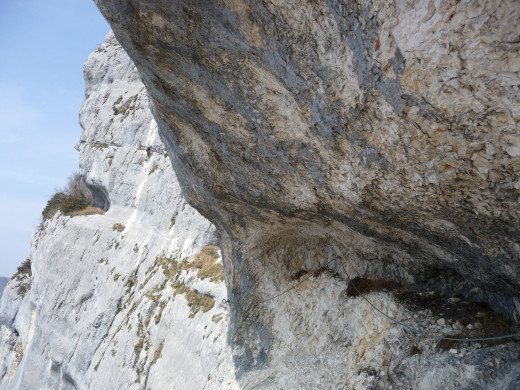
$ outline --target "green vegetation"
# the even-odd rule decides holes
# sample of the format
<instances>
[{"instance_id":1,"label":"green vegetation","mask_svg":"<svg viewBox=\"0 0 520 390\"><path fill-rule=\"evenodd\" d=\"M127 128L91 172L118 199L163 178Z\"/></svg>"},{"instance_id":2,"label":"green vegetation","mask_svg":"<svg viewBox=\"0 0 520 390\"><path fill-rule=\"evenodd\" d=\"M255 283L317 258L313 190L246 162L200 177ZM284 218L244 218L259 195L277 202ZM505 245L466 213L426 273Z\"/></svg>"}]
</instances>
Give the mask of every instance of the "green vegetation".
<instances>
[{"instance_id":1,"label":"green vegetation","mask_svg":"<svg viewBox=\"0 0 520 390\"><path fill-rule=\"evenodd\" d=\"M134 275L134 276L129 277L126 283L125 282L125 287L127 287L126 294L128 294L135 285L137 282L137 276Z\"/></svg>"},{"instance_id":2,"label":"green vegetation","mask_svg":"<svg viewBox=\"0 0 520 390\"><path fill-rule=\"evenodd\" d=\"M154 320L155 324L157 324L159 323L161 319L162 313L166 305L166 302L163 301L159 303L159 312L158 314L154 316Z\"/></svg>"},{"instance_id":3,"label":"green vegetation","mask_svg":"<svg viewBox=\"0 0 520 390\"><path fill-rule=\"evenodd\" d=\"M60 211L61 211L65 214L85 209L88 205L85 200L81 198L77 198L69 195L64 198L61 202L60 207Z\"/></svg>"},{"instance_id":4,"label":"green vegetation","mask_svg":"<svg viewBox=\"0 0 520 390\"><path fill-rule=\"evenodd\" d=\"M162 355L163 344L159 345L154 353L154 355L153 359L150 364L150 366L154 365Z\"/></svg>"},{"instance_id":5,"label":"green vegetation","mask_svg":"<svg viewBox=\"0 0 520 390\"><path fill-rule=\"evenodd\" d=\"M223 268L221 263L215 262L218 258L218 246L206 246L195 258L191 263L185 260L179 263L176 258L158 257L155 261L154 266L160 265L161 266L166 277L170 279L175 279L179 272L183 270L190 271L198 271L198 277L201 279L205 279L209 278L210 281L217 283L224 280ZM151 266L147 273L151 271L152 267Z\"/></svg>"},{"instance_id":6,"label":"green vegetation","mask_svg":"<svg viewBox=\"0 0 520 390\"><path fill-rule=\"evenodd\" d=\"M132 306L128 312L127 317L129 317L137 308L141 303L141 300L137 300L139 301L134 302Z\"/></svg>"},{"instance_id":7,"label":"green vegetation","mask_svg":"<svg viewBox=\"0 0 520 390\"><path fill-rule=\"evenodd\" d=\"M137 242L134 246L133 250L135 253L139 252L139 248L137 244Z\"/></svg>"},{"instance_id":8,"label":"green vegetation","mask_svg":"<svg viewBox=\"0 0 520 390\"><path fill-rule=\"evenodd\" d=\"M146 339L143 337L142 337L138 340L137 344L134 347L134 353L137 355L139 355L142 350L145 346Z\"/></svg>"},{"instance_id":9,"label":"green vegetation","mask_svg":"<svg viewBox=\"0 0 520 390\"><path fill-rule=\"evenodd\" d=\"M119 96L117 100L114 102L113 106L117 105L118 104L123 100L123 96L121 96L123 95Z\"/></svg>"},{"instance_id":10,"label":"green vegetation","mask_svg":"<svg viewBox=\"0 0 520 390\"><path fill-rule=\"evenodd\" d=\"M193 262L185 264L182 262L184 269L198 270L198 275L200 279L204 279L209 278L209 280L216 283L220 282L224 280L223 268L221 263L217 263L216 261L219 257L218 252L219 247L215 246L205 246L202 250L195 258Z\"/></svg>"},{"instance_id":11,"label":"green vegetation","mask_svg":"<svg viewBox=\"0 0 520 390\"><path fill-rule=\"evenodd\" d=\"M109 147L108 143L95 142L94 147L100 149L104 149Z\"/></svg>"},{"instance_id":12,"label":"green vegetation","mask_svg":"<svg viewBox=\"0 0 520 390\"><path fill-rule=\"evenodd\" d=\"M65 215L72 216L99 214L103 214L104 210L92 206L93 200L92 195L88 187L79 173L75 173L69 178L67 186L62 190L56 192L51 198L42 212L43 219L44 221L54 216L59 211Z\"/></svg>"},{"instance_id":13,"label":"green vegetation","mask_svg":"<svg viewBox=\"0 0 520 390\"><path fill-rule=\"evenodd\" d=\"M16 280L17 284L16 286L17 288L18 294L24 295L31 287L31 278L32 274L31 261L28 257L17 269L16 273L13 275L12 279Z\"/></svg>"},{"instance_id":14,"label":"green vegetation","mask_svg":"<svg viewBox=\"0 0 520 390\"><path fill-rule=\"evenodd\" d=\"M202 309L202 312L206 312L213 308L215 304L215 300L209 296L190 289L183 283L179 282L175 282L175 294L184 294L190 308L190 313L189 317L192 318Z\"/></svg>"},{"instance_id":15,"label":"green vegetation","mask_svg":"<svg viewBox=\"0 0 520 390\"><path fill-rule=\"evenodd\" d=\"M156 163L150 171L149 174L150 175L155 172L158 168L158 166Z\"/></svg>"},{"instance_id":16,"label":"green vegetation","mask_svg":"<svg viewBox=\"0 0 520 390\"><path fill-rule=\"evenodd\" d=\"M160 285L155 287L144 295L145 297L160 305L160 309L159 314L155 315L154 320L156 324L160 322L162 312L167 303L161 302L162 292L169 281L174 291L174 295L180 294L184 294L190 308L190 318L193 318L199 311L206 312L215 306L215 300L210 295L202 294L187 287L180 279L181 271L197 271L200 279L208 279L213 282L220 282L224 280L222 264L218 263L218 247L214 246L207 246L198 254L192 262L185 261L179 262L176 258L160 257L156 257L154 264L146 271L147 279L140 285L140 289L144 287L155 273L158 268L161 268L165 278L164 282ZM214 321L218 322L221 318L215 316ZM133 249L137 248L137 244Z\"/></svg>"},{"instance_id":17,"label":"green vegetation","mask_svg":"<svg viewBox=\"0 0 520 390\"><path fill-rule=\"evenodd\" d=\"M222 320L223 316L223 314L221 313L219 314L217 314L212 317L212 321L216 323L218 323Z\"/></svg>"},{"instance_id":18,"label":"green vegetation","mask_svg":"<svg viewBox=\"0 0 520 390\"><path fill-rule=\"evenodd\" d=\"M157 257L154 264L146 273L152 272L153 268L160 266L162 269L167 281L170 280L175 295L180 294L184 294L190 308L190 318L193 318L199 311L206 312L214 307L215 301L211 296L202 294L187 287L179 278L181 271L198 271L198 276L201 280L207 278L211 281L216 283L224 280L222 264L215 261L218 259L218 247L214 246L207 246L196 256L193 262L183 261L179 263L176 258L161 257ZM147 293L147 297L157 302L159 297L153 293L157 293L165 287L165 283L156 291L157 287L151 293Z\"/></svg>"},{"instance_id":19,"label":"green vegetation","mask_svg":"<svg viewBox=\"0 0 520 390\"><path fill-rule=\"evenodd\" d=\"M65 198L66 197L65 193L61 192L56 192L51 198L47 203L47 204L42 213L44 221L45 220L52 218L56 212L60 209L61 203Z\"/></svg>"}]
</instances>

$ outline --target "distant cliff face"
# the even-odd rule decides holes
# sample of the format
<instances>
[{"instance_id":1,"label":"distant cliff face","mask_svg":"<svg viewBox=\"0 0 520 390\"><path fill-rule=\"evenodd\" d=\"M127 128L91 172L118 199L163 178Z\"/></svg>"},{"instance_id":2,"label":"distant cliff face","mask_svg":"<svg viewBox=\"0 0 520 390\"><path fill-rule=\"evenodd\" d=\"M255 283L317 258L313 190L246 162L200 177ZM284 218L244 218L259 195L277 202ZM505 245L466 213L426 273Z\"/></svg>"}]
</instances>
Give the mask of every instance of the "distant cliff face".
<instances>
[{"instance_id":1,"label":"distant cliff face","mask_svg":"<svg viewBox=\"0 0 520 390\"><path fill-rule=\"evenodd\" d=\"M11 280L0 302L0 389L169 389L173 383L180 388L212 388L227 383L232 387L233 371L226 345L228 310L221 302L227 295L213 226L185 202L148 106L148 96L132 63L111 33L105 42L88 59L85 65L86 98L79 116L83 131L77 147L80 153L80 171L93 191L96 203L108 210L104 215L67 217L59 214L44 222L33 237L30 259ZM144 148L154 146L149 159Z\"/></svg>"},{"instance_id":2,"label":"distant cliff face","mask_svg":"<svg viewBox=\"0 0 520 390\"><path fill-rule=\"evenodd\" d=\"M390 279L415 290L437 292L486 302L517 322L520 318L520 208L519 204L520 106L519 6L517 1L327 1L146 1L95 0L122 45L135 62L150 95L160 132L189 202L216 225L222 238L232 315L230 338L243 383L267 386L291 375L292 386L308 382L311 371L324 381L327 364L320 358L314 371L310 357L321 345L313 337L338 338L336 324L346 321L345 307L338 301L343 283L330 276L318 283L325 290L296 297L291 291L275 301L266 301L274 291L282 291L304 274L322 275L325 268L344 281L357 276ZM309 309L324 306L326 290L334 311L325 308L322 315L334 318L328 326L315 324ZM351 364L342 360L339 345L328 345L337 357L334 364ZM282 357L292 362L281 368ZM254 368L267 368L261 376Z\"/></svg>"},{"instance_id":3,"label":"distant cliff face","mask_svg":"<svg viewBox=\"0 0 520 390\"><path fill-rule=\"evenodd\" d=\"M2 294L4 289L7 284L9 280L9 278L4 277L0 277L0 298Z\"/></svg>"}]
</instances>

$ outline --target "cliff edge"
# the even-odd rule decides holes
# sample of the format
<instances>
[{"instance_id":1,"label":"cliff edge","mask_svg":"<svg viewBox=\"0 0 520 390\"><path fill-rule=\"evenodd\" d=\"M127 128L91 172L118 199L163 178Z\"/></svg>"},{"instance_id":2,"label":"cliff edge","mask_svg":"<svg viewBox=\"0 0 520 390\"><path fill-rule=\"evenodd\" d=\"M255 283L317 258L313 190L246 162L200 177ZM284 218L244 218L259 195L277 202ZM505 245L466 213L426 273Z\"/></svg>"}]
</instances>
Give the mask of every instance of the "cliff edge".
<instances>
[{"instance_id":1,"label":"cliff edge","mask_svg":"<svg viewBox=\"0 0 520 390\"><path fill-rule=\"evenodd\" d=\"M132 63L111 32L104 43L88 58L84 67L86 99L79 114L83 132L76 147L80 154L80 172L93 193L95 205L105 210L104 214L68 216L60 212L45 220L33 237L31 254L10 281L0 302L0 389L168 389L173 384L179 388L199 388L202 382L208 388L233 386L233 367L226 343L228 308L221 302L226 296L220 252L213 226L185 202L148 106L148 96ZM148 157L145 148L152 145L152 154Z\"/></svg>"},{"instance_id":2,"label":"cliff edge","mask_svg":"<svg viewBox=\"0 0 520 390\"><path fill-rule=\"evenodd\" d=\"M520 61L517 25L520 9L516 1L397 1L199 1L95 0L114 30L85 63L86 98L79 117L84 130L79 142L80 171L103 214L71 216L58 212L35 232L32 252L8 285L0 302L0 389L234 389L238 388L285 389L516 389L520 387L519 338L493 338L519 332L520 299L519 250Z\"/></svg>"}]
</instances>

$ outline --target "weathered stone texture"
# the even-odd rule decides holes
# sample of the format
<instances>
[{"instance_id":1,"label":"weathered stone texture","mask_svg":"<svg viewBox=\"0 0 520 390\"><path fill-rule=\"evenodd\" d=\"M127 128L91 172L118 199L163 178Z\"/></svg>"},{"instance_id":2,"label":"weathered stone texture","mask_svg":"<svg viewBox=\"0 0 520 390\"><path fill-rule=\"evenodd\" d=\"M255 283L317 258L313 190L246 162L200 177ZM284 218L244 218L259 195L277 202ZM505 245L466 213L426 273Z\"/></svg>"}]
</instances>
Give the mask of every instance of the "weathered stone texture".
<instances>
[{"instance_id":1,"label":"weathered stone texture","mask_svg":"<svg viewBox=\"0 0 520 390\"><path fill-rule=\"evenodd\" d=\"M136 64L152 97L161 131L189 201L218 226L230 255L229 288L237 292L244 288L240 281L249 271L237 258L249 257L247 247L263 247L265 242L297 243L320 242L326 252L342 253L367 274L393 278L419 288L431 288L488 302L516 320L519 315L519 161L520 145L519 40L517 25L520 9L517 1L373 1L369 2L339 1L132 1L98 0L98 6L110 22L117 37Z\"/></svg>"},{"instance_id":2,"label":"weathered stone texture","mask_svg":"<svg viewBox=\"0 0 520 390\"><path fill-rule=\"evenodd\" d=\"M152 101L160 133L189 203L216 225L221 239L231 313L228 341L233 350L233 366L221 355L222 365L211 368L210 387L233 386L235 368L239 386L247 388L367 388L395 386L422 389L518 388L518 349L514 343L450 355L431 343L376 315L362 298L345 297L346 280L357 276L392 279L412 289L429 290L485 301L518 322L520 315L520 209L519 204L520 104L519 34L520 6L517 0L469 1L212 0L179 1L95 0L138 69ZM156 197L166 201L170 190L159 179L149 176L161 191L150 193L141 185L146 175L123 144L146 145L155 135L153 126L128 109L146 98L140 86L136 92L109 94L109 110L126 126L113 141L103 123L92 130L96 137L82 139L94 151L93 140L106 135L117 167L128 163L141 177L109 175L99 168L109 164L110 148L100 150L103 159L85 157L85 171L101 205L110 206L112 215L125 216L143 248L149 234L155 237L155 227L169 225L170 213L163 215L152 206ZM188 376L182 366L195 361L199 351L187 348L204 330L197 328L181 340L189 360L176 354L177 371L161 366L170 377L156 381L184 386L206 382L207 367L192 366L195 374ZM4 328L8 358L2 372L13 371L22 347L31 344L32 301L28 300L16 320L25 326L20 344L11 328ZM384 293L372 293L369 298L394 317L443 335L431 313L419 313L427 326L410 319L417 314ZM109 349L99 369L120 374L111 378L113 386L128 376L118 363L133 358L134 345L129 345L112 360ZM92 350L81 356L67 350L52 368L48 388L61 376L60 362L75 359L92 380L102 381L84 359L92 359ZM279 298L265 301L293 285L304 272L317 272L312 278ZM113 315L124 288L111 294ZM172 197L172 211L181 208L179 193ZM95 333L108 332L103 321L96 321ZM121 259L121 268L130 276L129 259ZM419 356L408 353L414 344L425 352ZM36 363L39 348L27 355ZM172 376L175 372L185 373L177 383ZM170 244L178 253L183 251L174 240ZM171 312L186 310L185 305L176 305ZM125 196L137 186L140 195ZM84 371L79 369L72 376L82 379ZM49 228L59 228L59 220L49 223ZM429 367L435 367L438 376L429 375ZM110 223L102 232L113 234ZM219 296L219 287L207 286ZM203 337L203 345L216 348ZM345 259L345 271L337 259Z\"/></svg>"},{"instance_id":3,"label":"weathered stone texture","mask_svg":"<svg viewBox=\"0 0 520 390\"><path fill-rule=\"evenodd\" d=\"M105 41L88 59L85 65L86 98L79 115L83 131L77 147L80 153L80 172L95 193L96 202L107 209L106 214L69 217L60 213L43 222L33 237L31 254L32 274L22 279L27 288L22 292L17 275L11 279L0 302L0 389L90 389L171 389L172 385L185 389L209 388L235 388L230 354L226 343L229 309L220 302L227 296L224 282L199 278L196 270L170 271L183 260L189 261L208 245L217 243L213 226L185 202L171 165L157 132L157 126L149 110L147 94L134 66L111 32ZM193 297L213 299L213 306L196 312ZM145 150L146 145L153 145L153 154L148 159Z\"/></svg>"}]
</instances>

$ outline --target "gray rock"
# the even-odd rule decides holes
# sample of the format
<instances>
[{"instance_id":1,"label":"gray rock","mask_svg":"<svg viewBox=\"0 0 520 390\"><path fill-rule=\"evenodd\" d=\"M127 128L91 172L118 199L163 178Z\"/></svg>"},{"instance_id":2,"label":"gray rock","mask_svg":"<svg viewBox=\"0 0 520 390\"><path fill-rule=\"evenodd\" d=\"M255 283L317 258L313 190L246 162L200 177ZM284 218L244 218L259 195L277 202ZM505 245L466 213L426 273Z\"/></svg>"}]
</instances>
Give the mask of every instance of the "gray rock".
<instances>
[{"instance_id":1,"label":"gray rock","mask_svg":"<svg viewBox=\"0 0 520 390\"><path fill-rule=\"evenodd\" d=\"M183 388L260 388L264 389L339 388L371 389L377 386L420 389L519 388L518 345L513 342L479 349L469 343L467 355L444 353L431 339L410 332L372 309L372 305L415 328L434 332L436 318L428 309L416 322L413 310L384 290L351 296L347 283L357 276L373 279L392 279L413 287L485 300L514 319L517 308L518 205L516 201L518 104L515 42L519 10L513 1L460 4L425 1L405 2L268 1L176 2L102 0L97 3L140 72L146 93L135 70L111 35L86 64L87 96L80 118L85 130L80 141L81 171L106 215L76 217L54 216L33 238L31 287L23 296L11 282L0 304L1 332L0 388L158 389ZM190 204L215 223L220 238L227 285L210 281L176 260L190 259L215 240L215 229L183 201L181 188ZM195 298L214 297L215 305L208 311L194 313ZM147 111L148 91L159 129ZM154 151L148 160L141 148L153 144Z\"/></svg>"},{"instance_id":2,"label":"gray rock","mask_svg":"<svg viewBox=\"0 0 520 390\"><path fill-rule=\"evenodd\" d=\"M519 118L517 27L520 10L515 0L464 3L420 1L262 1L176 2L96 0L120 42L136 64L152 100L160 132L189 203L214 223L221 237L231 306L230 339L239 385L252 388L351 387L358 389L375 387L387 353L395 356L397 344L411 346L397 327L382 345L385 320L362 312L363 304L343 294L347 281L359 276L371 279L391 279L412 288L487 302L510 318L518 321L520 310L518 291L520 210L517 185L520 160L513 158L520 143ZM480 370L464 362L461 368L452 364L458 357L448 354L420 359L432 374L411 364L399 374L409 388L478 388L484 381ZM383 294L375 301L399 318L406 318L406 308L393 306L391 297ZM321 276L290 290L293 281L310 272ZM328 314L316 316L317 307Z\"/></svg>"},{"instance_id":3,"label":"gray rock","mask_svg":"<svg viewBox=\"0 0 520 390\"><path fill-rule=\"evenodd\" d=\"M520 242L519 159L515 157L519 143L520 97L515 88L520 83L517 32L520 9L516 0L496 0L459 6L457 2L405 1L398 3L382 1L280 1L162 2L139 0L130 5L118 0L95 0L122 45L136 63L154 105L160 131L189 203L216 224L229 257L229 288L243 299L262 300L269 288L250 283L268 272L280 281L286 268L317 269L332 256L343 257L363 276L388 278L418 289L484 301L514 320L520 320L518 285ZM271 252L284 259L278 270L273 269ZM344 273L335 262L335 272Z\"/></svg>"}]
</instances>

